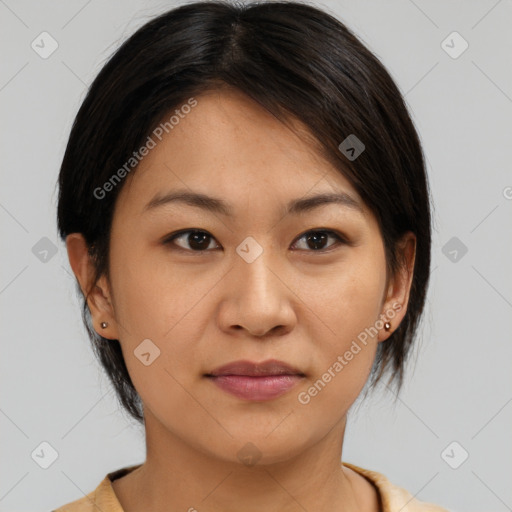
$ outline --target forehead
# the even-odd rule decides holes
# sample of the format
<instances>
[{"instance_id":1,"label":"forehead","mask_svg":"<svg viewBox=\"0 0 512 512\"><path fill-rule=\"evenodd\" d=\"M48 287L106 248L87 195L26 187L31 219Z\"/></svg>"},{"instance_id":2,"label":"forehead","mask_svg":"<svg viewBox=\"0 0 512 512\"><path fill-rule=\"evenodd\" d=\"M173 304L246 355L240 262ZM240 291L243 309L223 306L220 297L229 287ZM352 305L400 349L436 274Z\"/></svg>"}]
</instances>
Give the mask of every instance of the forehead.
<instances>
[{"instance_id":1,"label":"forehead","mask_svg":"<svg viewBox=\"0 0 512 512\"><path fill-rule=\"evenodd\" d=\"M286 202L290 199L306 195L310 191L345 191L360 200L359 196L348 180L321 155L317 142L307 128L297 120L288 120L288 126L238 90L228 89L209 91L194 98L196 106L180 109L180 105L163 117L159 138L151 134L154 145L141 160L136 169L128 175L117 202L129 204L140 212L155 193L178 188L224 197L231 202L245 204L252 201L254 205L274 198ZM183 105L194 104L186 101Z\"/></svg>"}]
</instances>

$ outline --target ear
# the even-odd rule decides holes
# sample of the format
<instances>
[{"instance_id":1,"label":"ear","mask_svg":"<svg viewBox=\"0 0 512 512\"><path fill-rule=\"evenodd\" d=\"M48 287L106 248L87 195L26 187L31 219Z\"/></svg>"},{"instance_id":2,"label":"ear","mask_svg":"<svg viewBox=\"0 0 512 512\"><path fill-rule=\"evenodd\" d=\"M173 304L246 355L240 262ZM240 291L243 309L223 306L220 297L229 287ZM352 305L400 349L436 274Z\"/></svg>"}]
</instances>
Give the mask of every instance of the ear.
<instances>
[{"instance_id":1,"label":"ear","mask_svg":"<svg viewBox=\"0 0 512 512\"><path fill-rule=\"evenodd\" d=\"M381 316L382 322L389 322L391 326L390 330L380 329L378 338L378 342L386 340L399 325L405 316L407 309L414 270L416 251L416 237L412 232L408 232L403 235L398 244L399 269L397 270L396 275L390 278L387 288L387 293L383 305Z\"/></svg>"},{"instance_id":2,"label":"ear","mask_svg":"<svg viewBox=\"0 0 512 512\"><path fill-rule=\"evenodd\" d=\"M109 339L118 339L118 331L114 313L108 281L105 276L101 276L97 283L94 283L94 272L95 268L86 243L85 239L81 233L71 233L66 238L66 244L69 261L72 269L86 298L91 315L93 326L96 332L102 336ZM107 322L108 326L105 328L100 327L102 322Z\"/></svg>"}]
</instances>

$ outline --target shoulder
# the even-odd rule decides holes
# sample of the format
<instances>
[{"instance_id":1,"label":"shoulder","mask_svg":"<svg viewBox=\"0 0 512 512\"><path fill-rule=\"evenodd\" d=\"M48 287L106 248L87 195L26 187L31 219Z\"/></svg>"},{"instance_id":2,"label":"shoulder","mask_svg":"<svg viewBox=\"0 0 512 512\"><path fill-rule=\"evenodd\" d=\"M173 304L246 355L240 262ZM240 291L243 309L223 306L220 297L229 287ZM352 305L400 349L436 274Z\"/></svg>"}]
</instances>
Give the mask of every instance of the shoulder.
<instances>
[{"instance_id":1,"label":"shoulder","mask_svg":"<svg viewBox=\"0 0 512 512\"><path fill-rule=\"evenodd\" d=\"M96 512L100 511L117 512L123 512L123 511L113 491L109 477L107 475L94 490L81 498L66 504L52 511L53 512Z\"/></svg>"},{"instance_id":2,"label":"shoulder","mask_svg":"<svg viewBox=\"0 0 512 512\"><path fill-rule=\"evenodd\" d=\"M450 512L449 510L433 503L420 501L413 496L409 491L392 483L384 474L363 468L343 461L343 464L353 470L365 477L377 488L382 504L382 512Z\"/></svg>"},{"instance_id":3,"label":"shoulder","mask_svg":"<svg viewBox=\"0 0 512 512\"><path fill-rule=\"evenodd\" d=\"M82 497L52 510L51 512L96 512L100 511L107 512L124 512L112 487L112 481L124 475L140 466L139 464L119 469L115 471L108 473L94 490Z\"/></svg>"},{"instance_id":4,"label":"shoulder","mask_svg":"<svg viewBox=\"0 0 512 512\"><path fill-rule=\"evenodd\" d=\"M106 481L107 477L97 486L95 490L89 493L81 498L61 506L51 511L54 512L91 512L99 510L104 510L100 503L102 500L107 490L109 483Z\"/></svg>"}]
</instances>

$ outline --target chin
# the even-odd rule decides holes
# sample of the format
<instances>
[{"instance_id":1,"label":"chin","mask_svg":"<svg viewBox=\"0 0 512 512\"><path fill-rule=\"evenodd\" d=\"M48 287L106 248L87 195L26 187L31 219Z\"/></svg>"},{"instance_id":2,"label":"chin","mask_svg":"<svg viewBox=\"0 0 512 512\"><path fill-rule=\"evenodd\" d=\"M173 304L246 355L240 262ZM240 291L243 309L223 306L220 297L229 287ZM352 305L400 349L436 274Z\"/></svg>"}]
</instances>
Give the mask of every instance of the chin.
<instances>
[{"instance_id":1,"label":"chin","mask_svg":"<svg viewBox=\"0 0 512 512\"><path fill-rule=\"evenodd\" d=\"M298 436L298 430L296 427L294 437L287 436L285 432L278 436L275 431L269 435L269 430L261 431L247 431L242 435L234 435L227 444L223 438L212 452L212 445L209 446L209 451L212 456L218 459L222 459L226 462L240 464L249 468L256 466L262 466L283 463L288 461L299 455L307 449L308 440L302 436Z\"/></svg>"}]
</instances>

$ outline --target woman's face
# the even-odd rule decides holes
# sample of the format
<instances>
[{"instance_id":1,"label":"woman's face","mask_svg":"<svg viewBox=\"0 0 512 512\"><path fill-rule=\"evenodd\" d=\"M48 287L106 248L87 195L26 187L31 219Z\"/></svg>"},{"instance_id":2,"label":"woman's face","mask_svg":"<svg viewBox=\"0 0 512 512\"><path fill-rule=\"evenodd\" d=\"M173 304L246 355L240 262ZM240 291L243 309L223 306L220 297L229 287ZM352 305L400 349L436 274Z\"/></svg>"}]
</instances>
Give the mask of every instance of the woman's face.
<instances>
[{"instance_id":1,"label":"woman's face","mask_svg":"<svg viewBox=\"0 0 512 512\"><path fill-rule=\"evenodd\" d=\"M319 442L329 431L343 432L346 413L368 379L378 343L389 337L379 320L385 315L395 329L404 316L410 282L407 278L386 282L385 252L377 221L345 178L318 155L314 148L241 93L215 91L196 97L197 105L157 142L133 173L128 175L116 203L111 234L110 283L103 278L98 283L109 300L103 310L93 308L94 326L105 337L120 340L128 371L145 407L146 429L166 433L209 455L234 462L251 455L266 463L284 460ZM260 363L273 359L295 368L294 376L268 377L242 376L208 377L221 366L238 361ZM166 195L179 193L209 195L209 200L165 200ZM313 196L340 194L339 201L303 202ZM101 321L109 321L108 329L98 327ZM170 241L172 233L183 233Z\"/></svg>"}]
</instances>

